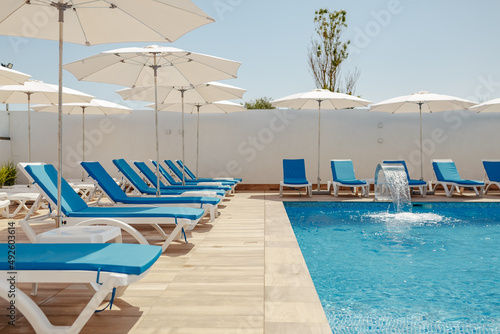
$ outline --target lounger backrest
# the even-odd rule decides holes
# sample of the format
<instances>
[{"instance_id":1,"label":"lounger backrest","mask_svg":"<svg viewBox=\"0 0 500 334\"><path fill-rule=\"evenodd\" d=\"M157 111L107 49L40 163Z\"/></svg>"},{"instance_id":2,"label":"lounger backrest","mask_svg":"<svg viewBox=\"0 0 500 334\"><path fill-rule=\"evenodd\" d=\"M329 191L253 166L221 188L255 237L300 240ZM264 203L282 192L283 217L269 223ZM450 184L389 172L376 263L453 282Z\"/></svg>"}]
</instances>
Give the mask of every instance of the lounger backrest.
<instances>
[{"instance_id":1,"label":"lounger backrest","mask_svg":"<svg viewBox=\"0 0 500 334\"><path fill-rule=\"evenodd\" d=\"M147 192L150 188L141 178L131 167L124 159L114 159L113 162L115 165L120 171L132 184L139 192Z\"/></svg>"},{"instance_id":2,"label":"lounger backrest","mask_svg":"<svg viewBox=\"0 0 500 334\"><path fill-rule=\"evenodd\" d=\"M492 181L496 182L500 182L500 161L489 161L483 160L483 165L484 167L489 180Z\"/></svg>"},{"instance_id":3,"label":"lounger backrest","mask_svg":"<svg viewBox=\"0 0 500 334\"><path fill-rule=\"evenodd\" d=\"M147 166L145 162L135 161L134 164L140 171L151 183L154 187L157 187L157 177L155 173ZM165 187L165 185L160 181L160 187Z\"/></svg>"},{"instance_id":4,"label":"lounger backrest","mask_svg":"<svg viewBox=\"0 0 500 334\"><path fill-rule=\"evenodd\" d=\"M57 200L58 190L57 192L58 175L57 170L51 164L45 164L41 165L26 165L25 170L38 185L53 203L57 204ZM61 185L61 198L62 204L60 207L63 214L66 215L82 210L88 207L84 200L83 200L63 178Z\"/></svg>"},{"instance_id":5,"label":"lounger backrest","mask_svg":"<svg viewBox=\"0 0 500 334\"><path fill-rule=\"evenodd\" d=\"M304 159L283 159L283 171L284 183L307 183L305 167L305 163ZM298 182L299 180L304 182Z\"/></svg>"},{"instance_id":6,"label":"lounger backrest","mask_svg":"<svg viewBox=\"0 0 500 334\"><path fill-rule=\"evenodd\" d=\"M407 166L404 160L387 160L382 162L385 164L402 164L405 170L407 177L408 180L410 180L409 172L408 171Z\"/></svg>"},{"instance_id":7,"label":"lounger backrest","mask_svg":"<svg viewBox=\"0 0 500 334\"><path fill-rule=\"evenodd\" d=\"M170 160L165 160L165 162L167 165L177 177L181 180L182 180L182 171L178 169L176 165Z\"/></svg>"},{"instance_id":8,"label":"lounger backrest","mask_svg":"<svg viewBox=\"0 0 500 334\"><path fill-rule=\"evenodd\" d=\"M170 185L181 185L181 182L176 182L174 179L162 165L160 163L159 168L159 170ZM153 160L151 160L151 161L155 167L157 166L157 162Z\"/></svg>"},{"instance_id":9,"label":"lounger backrest","mask_svg":"<svg viewBox=\"0 0 500 334\"><path fill-rule=\"evenodd\" d=\"M449 181L453 182L462 180L459 174L455 164L453 161L433 161L432 164L436 177L438 181L445 181L443 182Z\"/></svg>"},{"instance_id":10,"label":"lounger backrest","mask_svg":"<svg viewBox=\"0 0 500 334\"><path fill-rule=\"evenodd\" d=\"M185 171L188 176L192 179L196 179L196 177L189 168L185 165L183 163L181 160L176 160L176 163L180 166L181 170L183 166L184 166Z\"/></svg>"},{"instance_id":11,"label":"lounger backrest","mask_svg":"<svg viewBox=\"0 0 500 334\"><path fill-rule=\"evenodd\" d=\"M354 180L356 179L354 170L352 160L331 160L331 166L333 178L334 181L350 180Z\"/></svg>"},{"instance_id":12,"label":"lounger backrest","mask_svg":"<svg viewBox=\"0 0 500 334\"><path fill-rule=\"evenodd\" d=\"M115 181L106 171L99 162L81 162L82 166L91 177L97 182L102 189L109 197L112 201L117 202L127 198L127 196L123 190L119 187Z\"/></svg>"}]
</instances>

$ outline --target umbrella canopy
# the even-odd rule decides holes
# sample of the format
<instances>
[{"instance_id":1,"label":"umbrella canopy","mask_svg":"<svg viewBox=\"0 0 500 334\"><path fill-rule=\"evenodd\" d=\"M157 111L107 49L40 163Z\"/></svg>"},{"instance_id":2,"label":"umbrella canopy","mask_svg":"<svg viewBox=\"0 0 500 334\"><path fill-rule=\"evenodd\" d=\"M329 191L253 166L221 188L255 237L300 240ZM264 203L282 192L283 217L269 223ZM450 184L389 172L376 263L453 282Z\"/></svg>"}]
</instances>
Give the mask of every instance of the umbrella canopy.
<instances>
[{"instance_id":1,"label":"umbrella canopy","mask_svg":"<svg viewBox=\"0 0 500 334\"><path fill-rule=\"evenodd\" d=\"M321 132L321 108L326 109L341 109L368 106L371 102L358 97L346 94L333 92L325 89L315 89L309 92L295 94L272 101L271 104L276 107L281 107L297 109L313 109L318 108L318 166L317 189L317 193L320 193L320 185L321 181L320 176L320 154Z\"/></svg>"},{"instance_id":2,"label":"umbrella canopy","mask_svg":"<svg viewBox=\"0 0 500 334\"><path fill-rule=\"evenodd\" d=\"M236 99L241 99L246 91L246 90L233 86L217 82L209 82L190 87L184 92L184 102L191 105L198 104L205 104L217 101ZM148 86L150 87L143 87L127 88L116 91L124 100L148 101L153 102L155 97L154 87ZM181 102L179 91L179 87L171 86L157 86L159 104L175 104ZM148 106L154 109L154 105ZM160 111L165 109L159 108Z\"/></svg>"},{"instance_id":3,"label":"umbrella canopy","mask_svg":"<svg viewBox=\"0 0 500 334\"><path fill-rule=\"evenodd\" d=\"M59 26L57 18L59 8L68 9L64 11L64 41L84 45L91 45L120 42L136 42L145 41L170 42L174 41L184 34L196 28L215 21L189 0L180 1L176 0L112 0L70 0L2 0L2 10L0 17L0 34L52 40L57 39ZM42 24L35 24L37 18L45 18Z\"/></svg>"},{"instance_id":4,"label":"umbrella canopy","mask_svg":"<svg viewBox=\"0 0 500 334\"><path fill-rule=\"evenodd\" d=\"M30 75L20 72L4 67L0 66L0 85L11 85L22 84L31 77Z\"/></svg>"},{"instance_id":5,"label":"umbrella canopy","mask_svg":"<svg viewBox=\"0 0 500 334\"><path fill-rule=\"evenodd\" d=\"M317 109L320 101L321 109L341 109L357 107L365 107L372 102L351 95L333 92L325 89L315 89L308 92L295 94L271 101L272 105L276 107L280 107L298 109Z\"/></svg>"},{"instance_id":6,"label":"umbrella canopy","mask_svg":"<svg viewBox=\"0 0 500 334\"><path fill-rule=\"evenodd\" d=\"M197 137L196 160L196 175L199 175L198 171L199 163L199 135L200 113L228 113L248 110L240 104L228 101L218 101L220 102L206 103L186 103L185 106L179 103L161 104L158 106L158 110L163 110L167 111L180 112L186 111L190 113L197 113ZM154 107L154 105L147 105L147 107ZM184 136L184 129L181 130ZM187 110L184 109L187 107Z\"/></svg>"},{"instance_id":7,"label":"umbrella canopy","mask_svg":"<svg viewBox=\"0 0 500 334\"><path fill-rule=\"evenodd\" d=\"M469 108L470 110L478 112L500 112L500 97L496 99L490 100L473 106Z\"/></svg>"},{"instance_id":8,"label":"umbrella canopy","mask_svg":"<svg viewBox=\"0 0 500 334\"><path fill-rule=\"evenodd\" d=\"M235 78L238 69L241 63L221 58L183 50L177 48L154 45L143 47L134 47L111 50L77 61L64 65L64 69L69 70L78 80L110 83L130 87L154 87L154 79L156 71L157 87L164 86L189 87L210 81Z\"/></svg>"},{"instance_id":9,"label":"umbrella canopy","mask_svg":"<svg viewBox=\"0 0 500 334\"><path fill-rule=\"evenodd\" d=\"M92 114L96 115L97 114L105 115L125 113L130 113L132 109L112 102L96 99L94 99L87 103L71 103L63 104L62 112L66 114L71 115L82 114L82 161L85 161L85 115ZM36 105L32 108L38 112L50 112L57 113L59 109L57 105ZM84 172L82 175L82 181L84 181Z\"/></svg>"},{"instance_id":10,"label":"umbrella canopy","mask_svg":"<svg viewBox=\"0 0 500 334\"><path fill-rule=\"evenodd\" d=\"M188 0L144 0L140 1L130 0L97 0L90 1L86 0L3 0L2 5L2 11L0 15L0 34L54 40L59 40L59 96L58 105L62 108L63 101L62 94L62 88L63 74L62 69L64 41L85 45L137 41L173 41L187 32L205 24L214 21ZM61 202L62 164L62 109L58 113L59 126L58 135L59 140L58 155L58 190L57 203ZM56 227L60 226L61 219L60 206L58 206ZM34 25L33 21L37 23L42 19L43 23ZM66 36L64 36L64 29L66 25Z\"/></svg>"},{"instance_id":11,"label":"umbrella canopy","mask_svg":"<svg viewBox=\"0 0 500 334\"><path fill-rule=\"evenodd\" d=\"M423 163L422 140L422 113L430 113L443 111L460 110L465 110L474 105L476 103L460 98L447 95L436 94L425 91L421 91L412 94L393 98L371 105L370 111L378 111L394 113L420 113L420 148L421 180L423 180Z\"/></svg>"},{"instance_id":12,"label":"umbrella canopy","mask_svg":"<svg viewBox=\"0 0 500 334\"><path fill-rule=\"evenodd\" d=\"M38 103L53 104L58 102L59 96L59 87L56 85L48 84L41 81L27 80L23 85L10 85L0 86L0 103L8 103L12 104L19 103L28 103L28 158L31 163L31 128L30 115L31 103ZM63 87L62 92L63 95L66 100L74 102L88 102L92 100L93 96L68 88Z\"/></svg>"},{"instance_id":13,"label":"umbrella canopy","mask_svg":"<svg viewBox=\"0 0 500 334\"><path fill-rule=\"evenodd\" d=\"M184 100L184 95L188 88L213 80L236 78L237 71L241 63L217 57L192 52L170 47L151 45L152 46L123 48L104 52L72 63L66 64L64 68L75 75L79 80L103 82L133 87L154 86L156 141L156 160L159 161L158 117L158 86L175 86L180 93L182 104ZM159 165L156 169L157 181L157 196L160 196L160 178ZM184 153L184 139L182 144Z\"/></svg>"},{"instance_id":14,"label":"umbrella canopy","mask_svg":"<svg viewBox=\"0 0 500 334\"><path fill-rule=\"evenodd\" d=\"M475 103L471 101L453 96L430 93L426 91L421 91L412 94L393 98L371 105L370 111L378 111L394 113L429 113L454 110L465 110L474 105Z\"/></svg>"}]
</instances>

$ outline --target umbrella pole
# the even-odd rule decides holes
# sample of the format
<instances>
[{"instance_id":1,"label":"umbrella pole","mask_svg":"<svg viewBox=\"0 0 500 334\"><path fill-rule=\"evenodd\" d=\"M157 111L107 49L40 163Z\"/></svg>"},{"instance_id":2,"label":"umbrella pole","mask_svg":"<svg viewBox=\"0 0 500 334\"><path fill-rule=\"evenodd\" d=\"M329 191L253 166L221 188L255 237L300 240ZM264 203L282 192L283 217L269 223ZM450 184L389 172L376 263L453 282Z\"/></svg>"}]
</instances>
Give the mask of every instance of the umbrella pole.
<instances>
[{"instance_id":1,"label":"umbrella pole","mask_svg":"<svg viewBox=\"0 0 500 334\"><path fill-rule=\"evenodd\" d=\"M82 106L82 162L86 161L85 160L85 108L86 107ZM83 169L82 174L82 182L84 181L85 177L85 172Z\"/></svg>"},{"instance_id":2,"label":"umbrella pole","mask_svg":"<svg viewBox=\"0 0 500 334\"><path fill-rule=\"evenodd\" d=\"M63 57L64 15L64 11L72 6L66 3L58 2L53 4L58 8L59 14L59 76L58 85L59 83L58 92L58 162L57 200L57 207L56 228L60 228L62 219L61 214L61 200L62 194L61 190L62 186L62 139L63 139L62 132L62 105L63 101L62 97L63 71Z\"/></svg>"},{"instance_id":3,"label":"umbrella pole","mask_svg":"<svg viewBox=\"0 0 500 334\"><path fill-rule=\"evenodd\" d=\"M420 156L421 160L420 162L421 166L420 167L421 171L421 175L420 180L423 180L423 160L422 135L422 102L421 102L417 104L419 104L420 123Z\"/></svg>"},{"instance_id":4,"label":"umbrella pole","mask_svg":"<svg viewBox=\"0 0 500 334\"><path fill-rule=\"evenodd\" d=\"M320 184L321 180L320 175L320 146L321 126L321 104L322 100L318 100L318 125L318 166L317 187L317 191L320 191Z\"/></svg>"},{"instance_id":5,"label":"umbrella pole","mask_svg":"<svg viewBox=\"0 0 500 334\"><path fill-rule=\"evenodd\" d=\"M184 94L186 90L187 89L180 89L181 95L182 116L182 163L183 161L182 168L182 184L184 187L185 183L185 166L184 168L185 160L185 145L184 126Z\"/></svg>"},{"instance_id":6,"label":"umbrella pole","mask_svg":"<svg viewBox=\"0 0 500 334\"><path fill-rule=\"evenodd\" d=\"M200 109L201 105L197 104L199 105L196 105L197 109L197 142L196 161L196 179L198 179L199 171L198 166L199 168L199 117Z\"/></svg>"},{"instance_id":7,"label":"umbrella pole","mask_svg":"<svg viewBox=\"0 0 500 334\"><path fill-rule=\"evenodd\" d=\"M31 94L33 94L29 92L27 93L28 99L28 143L28 161L31 162L31 125L30 114Z\"/></svg>"},{"instance_id":8,"label":"umbrella pole","mask_svg":"<svg viewBox=\"0 0 500 334\"><path fill-rule=\"evenodd\" d=\"M156 159L157 163L156 166L157 188L156 193L156 197L160 197L160 181L159 166L160 162L159 155L159 145L158 122L158 104L157 81L157 70L159 67L157 64L157 55L158 54L154 53L154 64L152 67L154 71L154 76L155 98L155 116L156 138Z\"/></svg>"}]
</instances>

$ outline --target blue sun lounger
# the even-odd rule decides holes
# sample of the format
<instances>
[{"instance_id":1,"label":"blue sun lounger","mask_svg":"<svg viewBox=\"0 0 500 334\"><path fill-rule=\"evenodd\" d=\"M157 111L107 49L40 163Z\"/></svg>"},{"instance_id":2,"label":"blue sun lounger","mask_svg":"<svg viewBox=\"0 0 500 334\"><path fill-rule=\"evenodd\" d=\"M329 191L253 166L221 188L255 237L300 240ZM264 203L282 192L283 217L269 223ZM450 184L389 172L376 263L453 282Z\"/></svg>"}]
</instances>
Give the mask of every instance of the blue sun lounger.
<instances>
[{"instance_id":1,"label":"blue sun lounger","mask_svg":"<svg viewBox=\"0 0 500 334\"><path fill-rule=\"evenodd\" d=\"M192 184L190 183L183 186L176 184L167 186L160 181L160 189L193 190L198 190L223 191L226 193L231 191L231 187L227 186L217 185L213 183L201 184ZM157 184L156 174L147 166L145 162L134 161L134 164L139 170L155 188ZM156 167L156 161L152 161L153 165ZM163 175L161 171L159 172ZM166 180L170 183L168 179Z\"/></svg>"},{"instance_id":2,"label":"blue sun lounger","mask_svg":"<svg viewBox=\"0 0 500 334\"><path fill-rule=\"evenodd\" d=\"M486 186L485 193L486 194L491 187L491 186L496 185L500 191L500 160L497 160L489 159L487 160L482 160L483 166L485 170L485 182Z\"/></svg>"},{"instance_id":3,"label":"blue sun lounger","mask_svg":"<svg viewBox=\"0 0 500 334\"><path fill-rule=\"evenodd\" d=\"M61 211L64 216L63 223L70 225L74 225L81 222L93 219L104 218L113 219L115 225L119 227L125 225L124 229L128 231L130 224L147 224L153 226L165 240L162 246L164 251L173 240L180 237L185 228L189 230L194 228L204 215L204 210L196 208L174 207L156 207L152 206L134 207L89 207L85 202L71 187L63 178L61 191L62 203L60 207ZM26 175L44 195L54 208L57 207L57 187L58 177L56 169L52 165L44 164L20 164ZM174 229L168 236L158 224L166 224L175 225Z\"/></svg>"},{"instance_id":4,"label":"blue sun lounger","mask_svg":"<svg viewBox=\"0 0 500 334\"><path fill-rule=\"evenodd\" d=\"M407 166L404 160L387 160L382 162L385 164L400 164L404 167L408 181L409 187L412 188L418 188L420 193L421 197L426 197L427 187L427 182L422 180L419 180L411 179L408 171Z\"/></svg>"},{"instance_id":5,"label":"blue sun lounger","mask_svg":"<svg viewBox=\"0 0 500 334\"><path fill-rule=\"evenodd\" d=\"M13 244L0 244L0 271L2 276L0 280L0 293L2 298L8 302L8 312L18 310L28 321L36 332L45 334L64 333L79 333L109 293L112 292L112 298L109 305L111 310L116 288L129 285L143 278L160 256L162 251L161 247L155 246L131 244L31 244L16 243L13 248ZM38 305L26 294L20 289L13 287L16 283L85 283L90 284L97 282L98 289L71 326L53 326ZM15 250L15 261L9 258L9 254L13 254Z\"/></svg>"},{"instance_id":6,"label":"blue sun lounger","mask_svg":"<svg viewBox=\"0 0 500 334\"><path fill-rule=\"evenodd\" d=\"M363 196L368 198L369 194L369 184L365 181L356 179L354 170L352 160L343 159L341 160L331 160L331 167L333 178L333 180L328 182L327 188L329 192L332 186L333 188L334 196L337 197L340 187L348 187L354 190L360 188Z\"/></svg>"},{"instance_id":7,"label":"blue sun lounger","mask_svg":"<svg viewBox=\"0 0 500 334\"><path fill-rule=\"evenodd\" d=\"M226 186L230 187L232 193L233 191L234 194L234 190L236 182L232 181L210 181L192 180L188 177L186 177L185 180L185 184L188 185L206 185L211 183L219 185ZM180 181L182 181L183 175L181 170L175 165L173 161L169 160L164 160L167 166L172 172ZM182 182L177 183L182 185Z\"/></svg>"},{"instance_id":8,"label":"blue sun lounger","mask_svg":"<svg viewBox=\"0 0 500 334\"><path fill-rule=\"evenodd\" d=\"M115 159L112 161L114 164L126 179L131 183L135 190L143 194L150 195L156 195L156 188L149 187L124 159ZM224 197L225 191L223 190L198 191L194 190L186 190L188 189L180 190L170 189L160 189L161 195L181 195L187 192L192 196L215 197Z\"/></svg>"},{"instance_id":9,"label":"blue sun lounger","mask_svg":"<svg viewBox=\"0 0 500 334\"><path fill-rule=\"evenodd\" d=\"M185 196L165 197L129 197L116 183L113 179L106 171L99 162L81 162L82 166L89 175L91 177L96 181L98 185L113 203L118 203L132 205L146 205L169 206L177 206L201 208L205 210L205 213L210 212L211 221L215 220L217 213L217 207L220 199L212 197L189 197Z\"/></svg>"},{"instance_id":10,"label":"blue sun lounger","mask_svg":"<svg viewBox=\"0 0 500 334\"><path fill-rule=\"evenodd\" d=\"M442 185L445 191L447 197L452 197L453 187L460 193L462 193L460 187L465 188L472 188L475 192L478 197L482 197L484 191L485 183L479 181L462 179L459 174L455 164L451 159L440 159L438 160L432 160L432 165L437 181L433 182L435 183L433 190L435 190L438 185Z\"/></svg>"},{"instance_id":11,"label":"blue sun lounger","mask_svg":"<svg viewBox=\"0 0 500 334\"><path fill-rule=\"evenodd\" d=\"M283 188L288 187L294 189L306 188L306 192L310 198L312 195L312 184L306 180L306 176L305 167L305 163L304 159L283 159L283 181L280 182L280 197L284 196L283 195Z\"/></svg>"},{"instance_id":12,"label":"blue sun lounger","mask_svg":"<svg viewBox=\"0 0 500 334\"><path fill-rule=\"evenodd\" d=\"M243 182L241 178L226 178L222 177L218 178L202 178L196 177L192 171L185 165L183 163L181 160L176 160L177 165L182 169L184 167L186 174L191 180L202 181L214 182L227 181L237 183Z\"/></svg>"}]
</instances>

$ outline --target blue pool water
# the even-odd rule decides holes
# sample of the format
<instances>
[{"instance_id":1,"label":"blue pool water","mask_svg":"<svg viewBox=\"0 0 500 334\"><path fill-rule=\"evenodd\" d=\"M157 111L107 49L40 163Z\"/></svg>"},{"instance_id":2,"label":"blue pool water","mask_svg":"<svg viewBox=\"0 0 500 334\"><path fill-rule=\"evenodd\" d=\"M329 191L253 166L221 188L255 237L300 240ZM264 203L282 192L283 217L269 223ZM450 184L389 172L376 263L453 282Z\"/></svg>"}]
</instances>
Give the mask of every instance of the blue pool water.
<instances>
[{"instance_id":1,"label":"blue pool water","mask_svg":"<svg viewBox=\"0 0 500 334\"><path fill-rule=\"evenodd\" d=\"M413 207L413 213L393 214L389 204L383 203L286 202L285 207L330 324L334 333L500 333L500 205L493 203L429 203Z\"/></svg>"}]
</instances>

